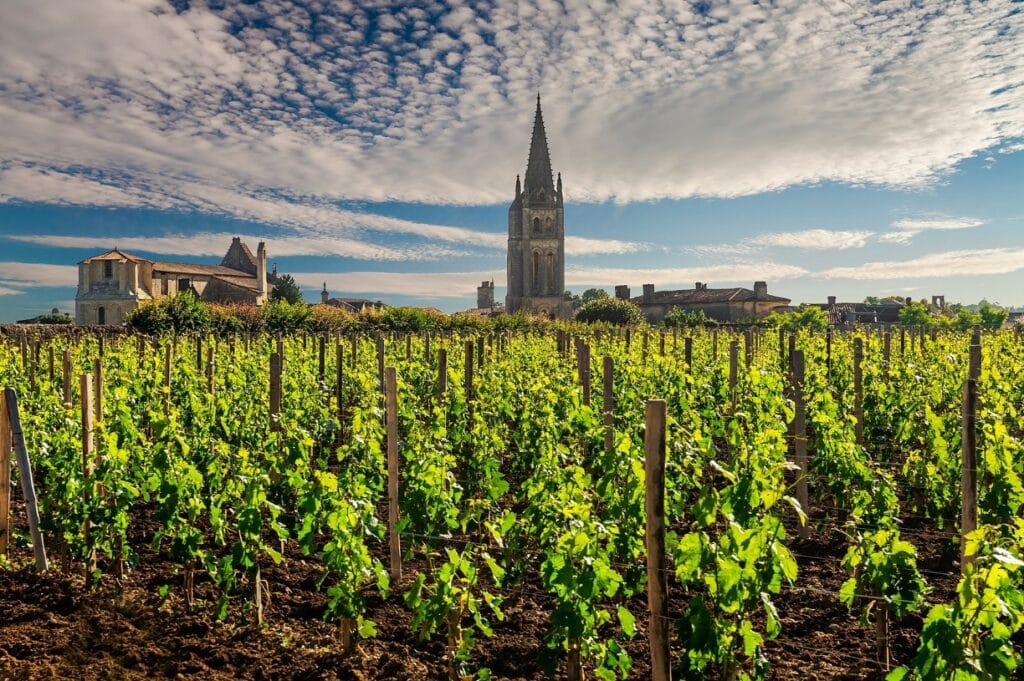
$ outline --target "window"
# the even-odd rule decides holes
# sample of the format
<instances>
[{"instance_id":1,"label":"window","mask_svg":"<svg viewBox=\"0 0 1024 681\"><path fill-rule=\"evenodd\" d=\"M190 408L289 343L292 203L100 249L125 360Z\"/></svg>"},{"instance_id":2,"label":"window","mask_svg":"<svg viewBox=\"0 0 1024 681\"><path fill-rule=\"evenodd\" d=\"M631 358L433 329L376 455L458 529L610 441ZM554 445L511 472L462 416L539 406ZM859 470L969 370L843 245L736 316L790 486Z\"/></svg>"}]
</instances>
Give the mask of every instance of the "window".
<instances>
[{"instance_id":1,"label":"window","mask_svg":"<svg viewBox=\"0 0 1024 681\"><path fill-rule=\"evenodd\" d=\"M548 217L545 222L545 231L549 233L553 231L553 223L552 218Z\"/></svg>"},{"instance_id":2,"label":"window","mask_svg":"<svg viewBox=\"0 0 1024 681\"><path fill-rule=\"evenodd\" d=\"M532 289L535 293L539 291L540 285L539 279L540 271L540 255L538 252L534 252L532 256Z\"/></svg>"},{"instance_id":3,"label":"window","mask_svg":"<svg viewBox=\"0 0 1024 681\"><path fill-rule=\"evenodd\" d=\"M554 256L552 252L547 252L546 263L547 267L546 272L546 289L549 294L556 294L555 287Z\"/></svg>"},{"instance_id":4,"label":"window","mask_svg":"<svg viewBox=\"0 0 1024 681\"><path fill-rule=\"evenodd\" d=\"M534 217L532 222L533 232L540 232L541 228L541 221L539 217Z\"/></svg>"},{"instance_id":5,"label":"window","mask_svg":"<svg viewBox=\"0 0 1024 681\"><path fill-rule=\"evenodd\" d=\"M169 281L165 276L162 280L162 293L164 296L168 295L169 289Z\"/></svg>"},{"instance_id":6,"label":"window","mask_svg":"<svg viewBox=\"0 0 1024 681\"><path fill-rule=\"evenodd\" d=\"M101 306L98 309L98 325L102 325L106 324L105 315L105 307Z\"/></svg>"},{"instance_id":7,"label":"window","mask_svg":"<svg viewBox=\"0 0 1024 681\"><path fill-rule=\"evenodd\" d=\"M191 287L190 279L186 278L182 278L178 280L178 284L177 289L178 293L182 293L189 290Z\"/></svg>"},{"instance_id":8,"label":"window","mask_svg":"<svg viewBox=\"0 0 1024 681\"><path fill-rule=\"evenodd\" d=\"M107 260L103 262L104 268L104 279L111 279L113 276L113 261Z\"/></svg>"}]
</instances>

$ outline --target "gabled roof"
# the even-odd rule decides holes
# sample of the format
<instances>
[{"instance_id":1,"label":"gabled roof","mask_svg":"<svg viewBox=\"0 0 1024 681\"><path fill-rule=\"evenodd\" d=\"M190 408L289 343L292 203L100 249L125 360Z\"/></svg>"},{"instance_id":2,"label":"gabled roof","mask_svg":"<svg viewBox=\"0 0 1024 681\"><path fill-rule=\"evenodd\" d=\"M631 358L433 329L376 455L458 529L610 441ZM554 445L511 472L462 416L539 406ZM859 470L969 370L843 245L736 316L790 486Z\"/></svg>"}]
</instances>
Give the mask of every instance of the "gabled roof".
<instances>
[{"instance_id":1,"label":"gabled roof","mask_svg":"<svg viewBox=\"0 0 1024 681\"><path fill-rule=\"evenodd\" d=\"M95 261L105 261L107 260L121 262L127 261L132 262L148 262L146 258L141 258L114 248L114 249L98 255L87 258L79 262L79 264L86 264Z\"/></svg>"},{"instance_id":2,"label":"gabled roof","mask_svg":"<svg viewBox=\"0 0 1024 681\"><path fill-rule=\"evenodd\" d=\"M230 246L220 264L222 266L227 267L247 273L255 276L258 270L256 260L248 246L238 237L234 237Z\"/></svg>"},{"instance_id":3,"label":"gabled roof","mask_svg":"<svg viewBox=\"0 0 1024 681\"><path fill-rule=\"evenodd\" d=\"M757 301L776 302L788 305L790 299L769 294L758 298L754 291L743 287L734 288L712 289L706 288L663 291L655 291L653 297L653 303L661 305L668 304L702 304ZM631 299L637 306L645 303L643 296L638 296Z\"/></svg>"}]
</instances>

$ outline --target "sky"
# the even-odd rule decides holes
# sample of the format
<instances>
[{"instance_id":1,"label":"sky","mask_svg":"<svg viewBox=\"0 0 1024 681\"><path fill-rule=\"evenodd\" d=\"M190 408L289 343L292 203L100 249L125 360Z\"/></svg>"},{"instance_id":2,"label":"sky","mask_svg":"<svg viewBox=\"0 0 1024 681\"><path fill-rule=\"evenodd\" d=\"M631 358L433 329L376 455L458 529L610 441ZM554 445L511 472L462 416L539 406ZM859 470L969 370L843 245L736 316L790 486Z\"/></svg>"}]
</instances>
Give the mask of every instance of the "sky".
<instances>
[{"instance_id":1,"label":"sky","mask_svg":"<svg viewBox=\"0 0 1024 681\"><path fill-rule=\"evenodd\" d=\"M811 1L534 0L482 2L94 0L2 0L0 15L0 322L29 317L54 307L73 312L78 260L115 247L152 259L217 263L236 234L251 245L265 239L270 260L297 280L312 302L325 282L332 296L355 296L453 311L475 307L475 286L492 278L503 299L508 210L517 175L525 172L536 97L540 92L552 164L565 183L566 285L572 290L652 283L659 289L768 283L769 292L803 302L895 295L1024 306L1024 4L1007 0Z\"/></svg>"}]
</instances>

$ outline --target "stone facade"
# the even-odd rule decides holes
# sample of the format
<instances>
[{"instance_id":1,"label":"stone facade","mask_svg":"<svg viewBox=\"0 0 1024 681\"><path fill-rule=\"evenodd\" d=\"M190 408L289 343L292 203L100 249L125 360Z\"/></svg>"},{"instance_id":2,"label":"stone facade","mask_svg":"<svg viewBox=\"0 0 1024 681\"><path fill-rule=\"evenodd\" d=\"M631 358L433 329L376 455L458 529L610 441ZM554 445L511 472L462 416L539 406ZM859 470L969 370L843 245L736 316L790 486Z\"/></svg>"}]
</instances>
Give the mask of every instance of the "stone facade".
<instances>
[{"instance_id":1,"label":"stone facade","mask_svg":"<svg viewBox=\"0 0 1024 681\"><path fill-rule=\"evenodd\" d=\"M477 309L490 309L494 308L494 281L483 281L477 289Z\"/></svg>"},{"instance_id":2,"label":"stone facade","mask_svg":"<svg viewBox=\"0 0 1024 681\"><path fill-rule=\"evenodd\" d=\"M506 310L510 313L521 311L557 319L570 319L573 315L571 303L564 296L564 211L561 176L554 183L538 94L536 111L526 174L522 186L517 175L515 197L509 209L509 234L508 241Z\"/></svg>"},{"instance_id":3,"label":"stone facade","mask_svg":"<svg viewBox=\"0 0 1024 681\"><path fill-rule=\"evenodd\" d=\"M685 312L702 312L710 318L724 323L740 323L765 317L773 312L788 309L790 299L768 294L766 282L754 282L753 289L741 288L710 289L706 283L696 282L694 289L655 291L654 284L644 284L642 296L631 298L632 302L640 307L649 323L656 324L663 320L672 308L678 308ZM616 286L616 297L629 299L629 288L625 286Z\"/></svg>"},{"instance_id":4,"label":"stone facade","mask_svg":"<svg viewBox=\"0 0 1024 681\"><path fill-rule=\"evenodd\" d=\"M189 289L204 301L262 305L268 299L268 284L265 243L260 242L256 257L240 239L236 237L219 265L209 265L149 260L115 249L79 262L79 281L75 304L76 324L121 325L130 312L146 301L171 297Z\"/></svg>"}]
</instances>

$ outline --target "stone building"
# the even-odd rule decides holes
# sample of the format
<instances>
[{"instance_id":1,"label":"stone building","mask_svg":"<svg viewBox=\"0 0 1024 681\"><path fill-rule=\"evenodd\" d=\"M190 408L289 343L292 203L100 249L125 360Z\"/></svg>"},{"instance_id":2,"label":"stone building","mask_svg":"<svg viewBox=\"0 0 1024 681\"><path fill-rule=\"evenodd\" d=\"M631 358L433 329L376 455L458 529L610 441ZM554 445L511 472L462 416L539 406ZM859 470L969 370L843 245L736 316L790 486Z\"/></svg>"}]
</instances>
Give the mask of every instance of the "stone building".
<instances>
[{"instance_id":1,"label":"stone building","mask_svg":"<svg viewBox=\"0 0 1024 681\"><path fill-rule=\"evenodd\" d=\"M327 289L326 282L324 282L321 294L321 304L342 309L349 312L357 313L367 310L380 310L387 309L388 305L379 300L375 301L369 299L359 298L331 298Z\"/></svg>"},{"instance_id":2,"label":"stone building","mask_svg":"<svg viewBox=\"0 0 1024 681\"><path fill-rule=\"evenodd\" d=\"M900 312L906 305L910 304L910 299L901 300L886 299L873 303L858 302L854 303L837 302L837 296L828 296L826 304L817 304L827 315L829 325L835 327L852 327L858 324L869 324L890 325L898 322ZM941 302L944 306L944 295Z\"/></svg>"},{"instance_id":3,"label":"stone building","mask_svg":"<svg viewBox=\"0 0 1024 681\"><path fill-rule=\"evenodd\" d=\"M483 281L477 289L477 309L492 309L495 307L494 298L494 282L493 281Z\"/></svg>"},{"instance_id":4,"label":"stone building","mask_svg":"<svg viewBox=\"0 0 1024 681\"><path fill-rule=\"evenodd\" d=\"M694 289L655 291L654 284L644 284L642 296L630 298L629 286L616 286L615 293L617 298L629 300L641 308L648 322L654 324L660 322L673 307L686 312L696 312L701 311L711 319L728 323L744 322L765 317L775 311L782 311L788 308L791 299L768 294L766 281L754 282L753 289L738 287L734 288L712 289L706 283L696 282Z\"/></svg>"},{"instance_id":5,"label":"stone building","mask_svg":"<svg viewBox=\"0 0 1024 681\"><path fill-rule=\"evenodd\" d=\"M562 183L559 173L556 185L553 179L539 96L538 96L527 169L522 186L517 175L515 197L509 209L509 235L508 240L506 309L510 314L519 311L560 319L568 319L573 317L571 302L564 297L564 216Z\"/></svg>"},{"instance_id":6,"label":"stone building","mask_svg":"<svg viewBox=\"0 0 1024 681\"><path fill-rule=\"evenodd\" d=\"M219 265L210 265L149 260L115 249L86 259L78 263L79 281L75 302L76 324L118 325L124 322L128 314L143 302L176 296L180 292L191 291L204 301L261 305L268 299L268 282L265 243L259 242L256 257L240 238L235 237Z\"/></svg>"}]
</instances>

